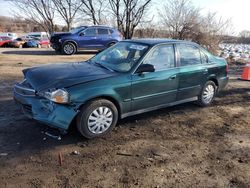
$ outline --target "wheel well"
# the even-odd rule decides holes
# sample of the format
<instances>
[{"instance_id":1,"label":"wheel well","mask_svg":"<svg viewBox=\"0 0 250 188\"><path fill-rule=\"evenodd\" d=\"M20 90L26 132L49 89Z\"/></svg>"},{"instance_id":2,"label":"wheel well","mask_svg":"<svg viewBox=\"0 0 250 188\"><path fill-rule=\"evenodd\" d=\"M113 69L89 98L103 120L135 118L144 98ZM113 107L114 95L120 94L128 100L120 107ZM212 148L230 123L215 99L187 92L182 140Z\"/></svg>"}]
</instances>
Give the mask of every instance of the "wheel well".
<instances>
[{"instance_id":1,"label":"wheel well","mask_svg":"<svg viewBox=\"0 0 250 188\"><path fill-rule=\"evenodd\" d=\"M217 87L219 86L218 81L216 78L210 78L209 80L214 82Z\"/></svg>"},{"instance_id":2,"label":"wheel well","mask_svg":"<svg viewBox=\"0 0 250 188\"><path fill-rule=\"evenodd\" d=\"M118 111L118 115L120 119L121 115L121 108L118 102L117 103L117 99L116 101L113 97L107 96L100 96L98 97L97 97L90 99L80 106L79 109L84 105L89 102L92 101L100 99L105 99L113 103L116 107Z\"/></svg>"}]
</instances>

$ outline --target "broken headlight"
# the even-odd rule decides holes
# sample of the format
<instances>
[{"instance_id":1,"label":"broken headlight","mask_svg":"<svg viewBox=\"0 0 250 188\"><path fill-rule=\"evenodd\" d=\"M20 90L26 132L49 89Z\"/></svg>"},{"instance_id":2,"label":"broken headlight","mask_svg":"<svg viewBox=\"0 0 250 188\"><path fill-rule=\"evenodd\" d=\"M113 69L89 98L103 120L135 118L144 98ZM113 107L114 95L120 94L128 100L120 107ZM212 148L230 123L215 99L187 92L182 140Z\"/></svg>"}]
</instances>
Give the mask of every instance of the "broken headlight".
<instances>
[{"instance_id":1,"label":"broken headlight","mask_svg":"<svg viewBox=\"0 0 250 188\"><path fill-rule=\"evenodd\" d=\"M70 99L69 98L69 93L64 89L57 89L55 90L54 90L42 93L42 95L40 92L40 96L42 96L56 103L59 103L64 104L69 103Z\"/></svg>"}]
</instances>

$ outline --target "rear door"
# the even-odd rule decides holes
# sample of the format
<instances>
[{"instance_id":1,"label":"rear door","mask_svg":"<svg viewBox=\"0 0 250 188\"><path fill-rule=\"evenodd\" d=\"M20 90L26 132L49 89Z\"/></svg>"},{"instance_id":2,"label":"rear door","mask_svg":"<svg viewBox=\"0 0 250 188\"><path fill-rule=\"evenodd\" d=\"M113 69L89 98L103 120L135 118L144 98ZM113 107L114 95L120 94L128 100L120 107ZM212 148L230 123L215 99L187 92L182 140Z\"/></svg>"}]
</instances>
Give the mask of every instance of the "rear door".
<instances>
[{"instance_id":1,"label":"rear door","mask_svg":"<svg viewBox=\"0 0 250 188\"><path fill-rule=\"evenodd\" d=\"M111 32L110 34L109 29L105 28L97 28L97 39L99 43L98 42L97 47L104 48L107 46L108 46L109 42L111 42Z\"/></svg>"},{"instance_id":2,"label":"rear door","mask_svg":"<svg viewBox=\"0 0 250 188\"><path fill-rule=\"evenodd\" d=\"M197 96L200 92L207 78L208 70L205 64L202 64L201 53L199 48L190 44L176 44L176 47L178 54L179 78L179 87L177 96L177 100L181 100L191 98Z\"/></svg>"},{"instance_id":3,"label":"rear door","mask_svg":"<svg viewBox=\"0 0 250 188\"><path fill-rule=\"evenodd\" d=\"M148 108L152 108L167 104L176 100L177 91L178 87L178 69L175 65L175 53L173 45L165 45L165 44L156 47L150 51L142 63L147 64L152 64L155 68L155 72L144 73L140 74L135 73L132 77L132 111L144 110Z\"/></svg>"},{"instance_id":4,"label":"rear door","mask_svg":"<svg viewBox=\"0 0 250 188\"><path fill-rule=\"evenodd\" d=\"M78 47L81 48L94 48L97 44L98 43L97 36L97 29L92 27L90 28L88 28L79 34L78 39Z\"/></svg>"}]
</instances>

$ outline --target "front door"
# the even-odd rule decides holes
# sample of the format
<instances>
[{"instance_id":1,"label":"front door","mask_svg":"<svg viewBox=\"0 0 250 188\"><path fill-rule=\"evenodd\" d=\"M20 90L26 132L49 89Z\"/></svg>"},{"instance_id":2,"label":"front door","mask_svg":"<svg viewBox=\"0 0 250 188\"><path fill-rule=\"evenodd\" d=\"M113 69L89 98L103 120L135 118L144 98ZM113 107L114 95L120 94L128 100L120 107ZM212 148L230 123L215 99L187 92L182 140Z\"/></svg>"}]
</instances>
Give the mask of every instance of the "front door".
<instances>
[{"instance_id":1,"label":"front door","mask_svg":"<svg viewBox=\"0 0 250 188\"><path fill-rule=\"evenodd\" d=\"M97 36L97 32L96 28L88 28L82 32L78 37L78 47L81 48L95 48L98 42Z\"/></svg>"},{"instance_id":2,"label":"front door","mask_svg":"<svg viewBox=\"0 0 250 188\"><path fill-rule=\"evenodd\" d=\"M152 64L155 68L155 72L143 73L135 73L132 77L132 111L144 110L149 108L153 108L162 106L172 102L176 100L178 85L178 69L175 65L175 55L173 45L160 45L152 49L142 63L147 64Z\"/></svg>"}]
</instances>

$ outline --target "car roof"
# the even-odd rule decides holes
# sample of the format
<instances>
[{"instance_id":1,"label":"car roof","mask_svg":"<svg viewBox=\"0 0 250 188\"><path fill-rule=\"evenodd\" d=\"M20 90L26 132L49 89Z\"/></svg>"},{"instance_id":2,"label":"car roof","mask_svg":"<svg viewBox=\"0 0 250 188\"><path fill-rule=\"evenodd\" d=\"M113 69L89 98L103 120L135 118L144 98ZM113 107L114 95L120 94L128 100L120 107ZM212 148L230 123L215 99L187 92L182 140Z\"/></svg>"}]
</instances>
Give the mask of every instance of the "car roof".
<instances>
[{"instance_id":1,"label":"car roof","mask_svg":"<svg viewBox=\"0 0 250 188\"><path fill-rule=\"evenodd\" d=\"M189 41L180 40L172 39L156 38L147 38L143 39L128 39L123 41L134 42L148 45L153 46L160 44L173 43L181 43L188 44L197 45L196 43Z\"/></svg>"},{"instance_id":2,"label":"car roof","mask_svg":"<svg viewBox=\"0 0 250 188\"><path fill-rule=\"evenodd\" d=\"M103 25L94 25L92 26L87 26L90 27L101 28L110 29L114 29L114 28L109 26Z\"/></svg>"}]
</instances>

